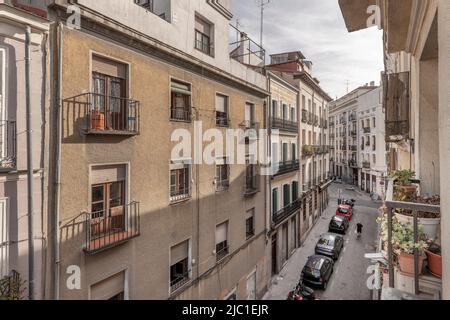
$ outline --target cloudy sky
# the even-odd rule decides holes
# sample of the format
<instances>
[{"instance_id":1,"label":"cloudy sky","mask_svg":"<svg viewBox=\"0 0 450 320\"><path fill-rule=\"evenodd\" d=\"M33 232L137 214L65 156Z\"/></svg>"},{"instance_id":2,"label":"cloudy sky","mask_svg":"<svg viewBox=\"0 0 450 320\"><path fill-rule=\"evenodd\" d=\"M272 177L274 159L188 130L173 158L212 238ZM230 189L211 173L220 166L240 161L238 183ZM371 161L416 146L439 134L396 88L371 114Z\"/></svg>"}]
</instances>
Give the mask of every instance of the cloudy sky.
<instances>
[{"instance_id":1,"label":"cloudy sky","mask_svg":"<svg viewBox=\"0 0 450 320\"><path fill-rule=\"evenodd\" d=\"M373 81L380 82L380 73L383 68L382 51L382 33L376 28L359 31L351 34L347 32L337 0L271 0L265 11L265 19L264 46L269 54L300 50L306 57L314 62L313 75L319 79L324 90L328 92L333 98L346 94L348 80L350 91L360 85ZM239 19L240 29L246 31L253 40L259 43L260 13L258 6L259 0L231 0L231 8L234 15L233 24Z\"/></svg>"}]
</instances>

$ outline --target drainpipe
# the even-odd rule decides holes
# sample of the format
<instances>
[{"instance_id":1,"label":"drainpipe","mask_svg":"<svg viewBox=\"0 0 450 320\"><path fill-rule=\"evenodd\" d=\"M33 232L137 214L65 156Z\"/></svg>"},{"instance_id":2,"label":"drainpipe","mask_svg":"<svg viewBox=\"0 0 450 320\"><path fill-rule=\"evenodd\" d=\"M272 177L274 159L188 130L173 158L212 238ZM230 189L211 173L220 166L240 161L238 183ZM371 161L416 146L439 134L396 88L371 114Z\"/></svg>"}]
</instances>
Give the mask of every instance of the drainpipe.
<instances>
[{"instance_id":1,"label":"drainpipe","mask_svg":"<svg viewBox=\"0 0 450 320\"><path fill-rule=\"evenodd\" d=\"M28 213L27 217L28 219L28 285L29 289L28 296L29 300L34 300L34 250L33 215L34 211L33 204L33 156L32 133L32 115L31 108L30 85L30 54L31 32L31 27L27 25L25 35L25 75L26 97L26 122L27 154L27 169Z\"/></svg>"},{"instance_id":2,"label":"drainpipe","mask_svg":"<svg viewBox=\"0 0 450 320\"><path fill-rule=\"evenodd\" d=\"M53 300L59 300L60 293L59 290L60 268L60 240L59 236L60 198L61 161L61 144L62 140L61 135L62 122L61 101L62 73L62 24L58 22L57 29L57 61L57 75L55 99L56 110L55 119L58 120L56 133L57 137L56 149L55 188L55 203L54 207L55 213L53 216L53 229L54 227L53 238L54 266L53 282L54 284Z\"/></svg>"}]
</instances>

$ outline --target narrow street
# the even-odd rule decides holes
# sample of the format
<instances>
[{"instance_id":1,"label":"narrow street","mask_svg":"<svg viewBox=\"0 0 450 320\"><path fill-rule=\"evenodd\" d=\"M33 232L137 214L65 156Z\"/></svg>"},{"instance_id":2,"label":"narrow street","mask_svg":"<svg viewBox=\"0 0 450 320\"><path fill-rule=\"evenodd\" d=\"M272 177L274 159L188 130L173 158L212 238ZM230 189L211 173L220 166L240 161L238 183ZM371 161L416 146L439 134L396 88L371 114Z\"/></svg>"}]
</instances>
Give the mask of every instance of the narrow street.
<instances>
[{"instance_id":1,"label":"narrow street","mask_svg":"<svg viewBox=\"0 0 450 320\"><path fill-rule=\"evenodd\" d=\"M334 267L334 271L326 291L316 290L318 298L324 300L365 300L370 299L370 293L366 285L366 281L369 276L366 272L370 262L363 257L367 253L372 253L376 251L377 239L377 228L376 219L381 203L372 201L368 195L358 190L351 190L352 187L344 184L333 184L330 188L330 204L309 235L302 247L296 251L277 278L273 279L273 285L262 299L269 300L285 300L290 292L299 281L301 271L309 256L313 255L315 247L320 235L327 232L330 220L335 213L339 191L340 189L343 198L352 198L356 200L355 215L345 238L344 249ZM362 239L356 239L355 229L358 222L364 224Z\"/></svg>"}]
</instances>

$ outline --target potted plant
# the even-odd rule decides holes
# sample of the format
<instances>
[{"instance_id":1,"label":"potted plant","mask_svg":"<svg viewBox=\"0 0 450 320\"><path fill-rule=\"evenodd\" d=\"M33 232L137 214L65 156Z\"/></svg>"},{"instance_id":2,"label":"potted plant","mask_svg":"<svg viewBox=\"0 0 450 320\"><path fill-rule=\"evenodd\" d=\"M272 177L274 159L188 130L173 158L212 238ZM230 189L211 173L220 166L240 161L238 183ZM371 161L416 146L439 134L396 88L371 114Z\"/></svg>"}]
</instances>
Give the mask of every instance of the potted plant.
<instances>
[{"instance_id":1,"label":"potted plant","mask_svg":"<svg viewBox=\"0 0 450 320\"><path fill-rule=\"evenodd\" d=\"M440 213L435 213L425 212L417 212L418 216L419 224L423 229L425 236L429 239L437 239L438 237L440 222ZM440 196L426 197L414 195L415 196L405 196L401 198L396 198L397 201L406 201L414 203L422 204L435 205L440 205ZM400 223L413 225L413 214L412 210L400 209L396 209L395 214Z\"/></svg>"},{"instance_id":2,"label":"potted plant","mask_svg":"<svg viewBox=\"0 0 450 320\"><path fill-rule=\"evenodd\" d=\"M417 190L417 186L412 184L411 181L415 176L417 174L413 171L409 170L397 170L393 172L392 172L390 176L394 181L395 182L394 191L402 194L406 196L409 195L415 194Z\"/></svg>"},{"instance_id":3,"label":"potted plant","mask_svg":"<svg viewBox=\"0 0 450 320\"><path fill-rule=\"evenodd\" d=\"M414 274L414 250L419 249L419 274L422 274L423 264L426 258L425 250L429 247L421 227L419 230L419 239L418 243L414 244L414 233L410 224L404 224L398 221L397 217L393 217L392 226L392 242L394 253L397 257L400 270L405 273L410 274ZM381 228L381 238L386 244L388 240L388 226L387 217L382 218L377 220Z\"/></svg>"},{"instance_id":4,"label":"potted plant","mask_svg":"<svg viewBox=\"0 0 450 320\"><path fill-rule=\"evenodd\" d=\"M431 273L436 276L440 278L442 278L442 263L441 246L434 242L432 242L429 246L427 250L425 250L425 252L427 256L428 264L428 268L430 272Z\"/></svg>"}]
</instances>

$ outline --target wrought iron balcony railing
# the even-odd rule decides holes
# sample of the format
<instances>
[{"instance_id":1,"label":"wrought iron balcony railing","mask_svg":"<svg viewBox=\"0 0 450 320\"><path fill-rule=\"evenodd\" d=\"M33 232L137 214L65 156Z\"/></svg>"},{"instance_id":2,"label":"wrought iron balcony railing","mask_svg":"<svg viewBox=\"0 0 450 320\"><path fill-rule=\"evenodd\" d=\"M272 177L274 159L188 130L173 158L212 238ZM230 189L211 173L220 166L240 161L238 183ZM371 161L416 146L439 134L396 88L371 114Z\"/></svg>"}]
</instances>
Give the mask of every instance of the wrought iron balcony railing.
<instances>
[{"instance_id":1,"label":"wrought iron balcony railing","mask_svg":"<svg viewBox=\"0 0 450 320\"><path fill-rule=\"evenodd\" d=\"M273 129L279 129L292 132L298 132L298 128L299 128L298 122L284 119L276 118L272 118L271 124Z\"/></svg>"},{"instance_id":2,"label":"wrought iron balcony railing","mask_svg":"<svg viewBox=\"0 0 450 320\"><path fill-rule=\"evenodd\" d=\"M17 161L17 152L16 154L17 146L17 142L16 121L0 121L0 172L12 171L16 169Z\"/></svg>"},{"instance_id":3,"label":"wrought iron balcony railing","mask_svg":"<svg viewBox=\"0 0 450 320\"><path fill-rule=\"evenodd\" d=\"M287 160L289 161L285 161L278 163L278 171L273 175L276 176L288 173L295 171L298 171L300 167L300 163L299 160Z\"/></svg>"},{"instance_id":4,"label":"wrought iron balcony railing","mask_svg":"<svg viewBox=\"0 0 450 320\"><path fill-rule=\"evenodd\" d=\"M84 124L83 128L86 134L109 135L135 135L139 134L140 126L140 102L128 98L108 96L102 94L92 93L86 93L65 100L64 102L78 110L73 110L84 115Z\"/></svg>"},{"instance_id":5,"label":"wrought iron balcony railing","mask_svg":"<svg viewBox=\"0 0 450 320\"><path fill-rule=\"evenodd\" d=\"M296 199L290 204L286 206L282 209L274 213L273 212L272 218L273 224L277 225L281 223L297 212L301 207L301 201L300 199Z\"/></svg>"},{"instance_id":6,"label":"wrought iron balcony railing","mask_svg":"<svg viewBox=\"0 0 450 320\"><path fill-rule=\"evenodd\" d=\"M364 127L363 130L364 134L370 134L371 132L371 128L369 127Z\"/></svg>"},{"instance_id":7,"label":"wrought iron balcony railing","mask_svg":"<svg viewBox=\"0 0 450 320\"><path fill-rule=\"evenodd\" d=\"M86 241L85 252L92 254L105 250L130 240L140 235L140 215L139 202L133 202L127 205L113 208L108 210L86 213Z\"/></svg>"},{"instance_id":8,"label":"wrought iron balcony railing","mask_svg":"<svg viewBox=\"0 0 450 320\"><path fill-rule=\"evenodd\" d=\"M259 192L260 190L260 175L256 174L254 174L245 177L244 194L246 196L250 196L255 194Z\"/></svg>"},{"instance_id":9,"label":"wrought iron balcony railing","mask_svg":"<svg viewBox=\"0 0 450 320\"><path fill-rule=\"evenodd\" d=\"M364 169L369 169L371 168L371 164L370 161L363 161L363 162L362 164Z\"/></svg>"}]
</instances>

